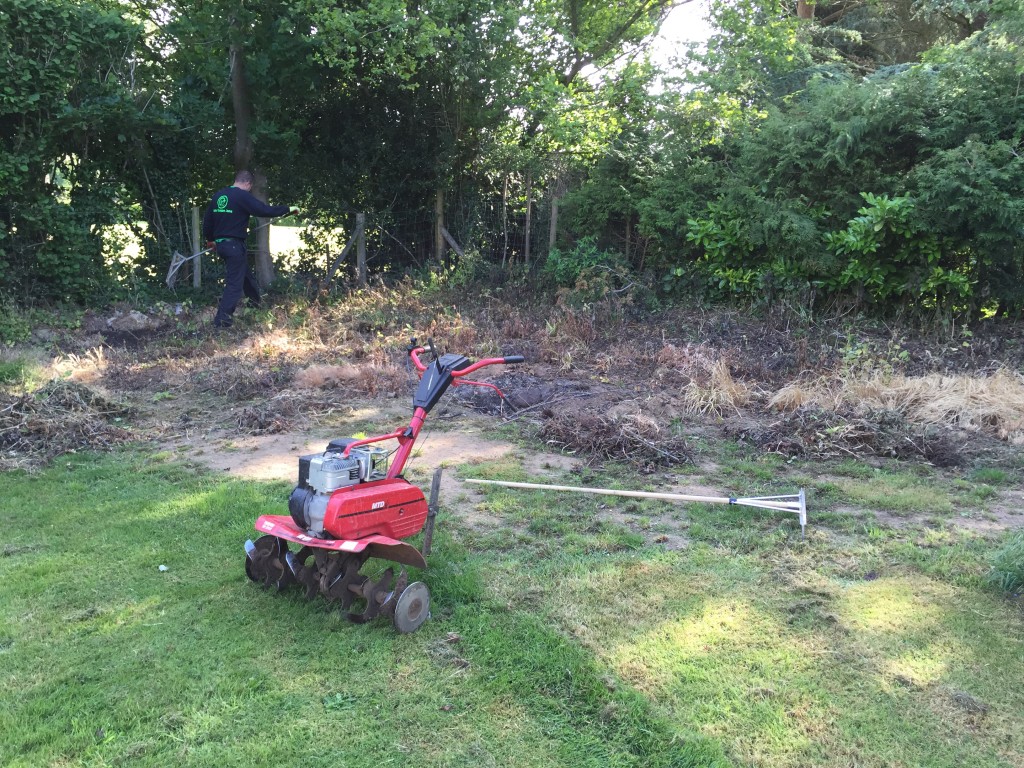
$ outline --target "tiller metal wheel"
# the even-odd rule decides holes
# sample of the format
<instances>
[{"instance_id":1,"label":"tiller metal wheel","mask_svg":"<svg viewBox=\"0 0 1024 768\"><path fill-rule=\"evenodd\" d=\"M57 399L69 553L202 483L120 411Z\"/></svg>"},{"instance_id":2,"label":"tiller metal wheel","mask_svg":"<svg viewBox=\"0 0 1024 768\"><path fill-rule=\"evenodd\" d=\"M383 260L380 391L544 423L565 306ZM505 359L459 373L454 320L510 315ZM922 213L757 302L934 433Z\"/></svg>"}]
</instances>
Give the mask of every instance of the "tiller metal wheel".
<instances>
[{"instance_id":1,"label":"tiller metal wheel","mask_svg":"<svg viewBox=\"0 0 1024 768\"><path fill-rule=\"evenodd\" d=\"M422 582L414 582L406 587L397 598L394 611L393 622L396 629L399 633L411 633L418 629L429 616L430 596L427 586Z\"/></svg>"}]
</instances>

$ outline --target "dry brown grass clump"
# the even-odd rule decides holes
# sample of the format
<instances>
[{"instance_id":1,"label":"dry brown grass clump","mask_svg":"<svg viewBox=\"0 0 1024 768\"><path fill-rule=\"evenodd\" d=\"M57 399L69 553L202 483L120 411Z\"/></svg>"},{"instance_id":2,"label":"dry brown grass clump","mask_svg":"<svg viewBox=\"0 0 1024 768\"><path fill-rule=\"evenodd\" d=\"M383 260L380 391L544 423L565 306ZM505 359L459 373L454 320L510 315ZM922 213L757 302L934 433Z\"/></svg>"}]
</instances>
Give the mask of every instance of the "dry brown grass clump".
<instances>
[{"instance_id":1,"label":"dry brown grass clump","mask_svg":"<svg viewBox=\"0 0 1024 768\"><path fill-rule=\"evenodd\" d=\"M445 314L439 315L432 320L426 328L426 337L437 340L440 349L466 354L472 353L476 345L481 339L481 334L475 324L466 320L459 312L453 315Z\"/></svg>"},{"instance_id":2,"label":"dry brown grass clump","mask_svg":"<svg viewBox=\"0 0 1024 768\"><path fill-rule=\"evenodd\" d=\"M266 396L278 390L284 377L266 366L226 356L213 359L205 370L194 371L186 388L193 387L199 391L225 396L235 401L249 400L259 396Z\"/></svg>"},{"instance_id":3,"label":"dry brown grass clump","mask_svg":"<svg viewBox=\"0 0 1024 768\"><path fill-rule=\"evenodd\" d=\"M988 377L961 375L950 376L934 375L919 377L894 377L889 383L876 379L851 389L855 397L872 406L888 408L906 414L912 421L923 424L955 426L972 431L982 431L1015 443L1024 443L1024 377L1004 370L1000 370Z\"/></svg>"},{"instance_id":4,"label":"dry brown grass clump","mask_svg":"<svg viewBox=\"0 0 1024 768\"><path fill-rule=\"evenodd\" d=\"M380 393L395 394L408 390L409 384L409 374L398 367L388 362L372 362L355 365L336 365L322 364L312 365L297 372L291 381L295 387L302 389L342 388L362 394L373 396Z\"/></svg>"},{"instance_id":5,"label":"dry brown grass clump","mask_svg":"<svg viewBox=\"0 0 1024 768\"><path fill-rule=\"evenodd\" d=\"M877 456L905 459L923 459L941 468L962 464L966 443L947 428L913 426L895 411L869 412L859 417L848 406L838 410L824 410L812 404L784 414L776 421L769 423L747 418L737 418L726 420L725 433L744 442L749 442L766 451L792 456L839 458Z\"/></svg>"},{"instance_id":6,"label":"dry brown grass clump","mask_svg":"<svg viewBox=\"0 0 1024 768\"><path fill-rule=\"evenodd\" d=\"M502 322L500 333L501 337L507 339L528 339L535 335L539 330L539 326L537 322L531 318L523 316L519 314L513 314Z\"/></svg>"},{"instance_id":7,"label":"dry brown grass clump","mask_svg":"<svg viewBox=\"0 0 1024 768\"><path fill-rule=\"evenodd\" d=\"M131 439L132 435L127 429L113 422L119 420L129 412L127 407L109 400L101 394L79 383L68 381L52 381L36 392L0 399L0 469L20 468L33 469L45 464L58 455L79 449L107 449Z\"/></svg>"},{"instance_id":8,"label":"dry brown grass clump","mask_svg":"<svg viewBox=\"0 0 1024 768\"><path fill-rule=\"evenodd\" d=\"M301 338L295 333L285 329L277 329L259 333L245 340L239 347L239 355L258 360L269 360L286 356L292 359L298 355L307 353L312 345L309 341Z\"/></svg>"},{"instance_id":9,"label":"dry brown grass clump","mask_svg":"<svg viewBox=\"0 0 1024 768\"><path fill-rule=\"evenodd\" d=\"M593 316L586 311L566 307L561 309L560 316L556 321L556 336L566 340L571 344L590 345L594 343L598 337L598 330Z\"/></svg>"},{"instance_id":10,"label":"dry brown grass clump","mask_svg":"<svg viewBox=\"0 0 1024 768\"><path fill-rule=\"evenodd\" d=\"M660 465L669 466L689 461L689 451L684 438L672 435L664 430L652 419L639 413L629 413L621 415L569 412L551 415L546 419L541 430L541 436L546 442L567 452L586 457L623 461L641 467Z\"/></svg>"},{"instance_id":11,"label":"dry brown grass clump","mask_svg":"<svg viewBox=\"0 0 1024 768\"><path fill-rule=\"evenodd\" d=\"M683 346L666 343L655 353L655 361L658 366L676 371L688 376L710 370L714 360L711 350L704 344L693 344L689 343Z\"/></svg>"},{"instance_id":12,"label":"dry brown grass clump","mask_svg":"<svg viewBox=\"0 0 1024 768\"><path fill-rule=\"evenodd\" d=\"M351 385L365 377L367 372L360 366L316 364L308 367L297 372L293 378L293 385L300 388L313 389Z\"/></svg>"},{"instance_id":13,"label":"dry brown grass clump","mask_svg":"<svg viewBox=\"0 0 1024 768\"><path fill-rule=\"evenodd\" d=\"M57 358L52 365L52 370L58 375L86 385L93 384L101 379L107 364L106 355L103 346L95 346L80 355L73 353Z\"/></svg>"},{"instance_id":14,"label":"dry brown grass clump","mask_svg":"<svg viewBox=\"0 0 1024 768\"><path fill-rule=\"evenodd\" d=\"M738 412L741 407L750 403L757 393L756 389L745 383L734 379L725 360L719 359L706 366L707 374L703 385L697 378L689 382L683 389L683 403L686 411L693 414L721 416L726 410Z\"/></svg>"},{"instance_id":15,"label":"dry brown grass clump","mask_svg":"<svg viewBox=\"0 0 1024 768\"><path fill-rule=\"evenodd\" d=\"M979 431L1016 444L1024 444L1024 379L1018 374L1005 370L1000 370L990 376L972 375L885 376L877 373L843 380L823 379L808 383L793 383L777 391L769 401L769 407L785 412L812 406L831 412L848 406L860 414L869 411L888 411L898 413L911 423L922 425L954 427L971 431Z\"/></svg>"}]
</instances>

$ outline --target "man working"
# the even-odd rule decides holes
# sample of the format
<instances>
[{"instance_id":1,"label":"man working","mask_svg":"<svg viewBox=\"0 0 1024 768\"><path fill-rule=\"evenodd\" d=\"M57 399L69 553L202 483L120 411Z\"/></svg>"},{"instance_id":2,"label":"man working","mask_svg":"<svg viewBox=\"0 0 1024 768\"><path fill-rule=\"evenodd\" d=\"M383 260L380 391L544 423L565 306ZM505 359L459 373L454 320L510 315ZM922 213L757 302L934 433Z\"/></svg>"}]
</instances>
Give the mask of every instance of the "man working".
<instances>
[{"instance_id":1,"label":"man working","mask_svg":"<svg viewBox=\"0 0 1024 768\"><path fill-rule=\"evenodd\" d=\"M221 328L230 327L233 321L231 317L243 293L253 306L260 305L260 293L258 284L248 265L246 250L247 230L250 216L276 217L299 212L296 206L271 206L259 200L250 193L254 179L253 173L243 169L236 174L233 185L217 191L207 208L203 222L203 232L208 247L213 247L225 263L226 269L224 290L212 325Z\"/></svg>"}]
</instances>

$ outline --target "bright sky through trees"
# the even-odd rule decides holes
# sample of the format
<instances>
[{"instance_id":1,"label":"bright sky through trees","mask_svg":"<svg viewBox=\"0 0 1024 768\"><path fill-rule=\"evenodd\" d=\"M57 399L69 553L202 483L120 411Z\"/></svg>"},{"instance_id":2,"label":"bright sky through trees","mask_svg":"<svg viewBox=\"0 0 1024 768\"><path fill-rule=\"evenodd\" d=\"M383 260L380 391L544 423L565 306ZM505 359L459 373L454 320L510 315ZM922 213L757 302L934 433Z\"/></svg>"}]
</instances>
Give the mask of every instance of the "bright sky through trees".
<instances>
[{"instance_id":1,"label":"bright sky through trees","mask_svg":"<svg viewBox=\"0 0 1024 768\"><path fill-rule=\"evenodd\" d=\"M711 33L712 29L707 19L709 12L709 0L692 0L673 9L664 22L652 46L652 57L659 66L667 68L671 59L680 55L689 43L703 43Z\"/></svg>"}]
</instances>

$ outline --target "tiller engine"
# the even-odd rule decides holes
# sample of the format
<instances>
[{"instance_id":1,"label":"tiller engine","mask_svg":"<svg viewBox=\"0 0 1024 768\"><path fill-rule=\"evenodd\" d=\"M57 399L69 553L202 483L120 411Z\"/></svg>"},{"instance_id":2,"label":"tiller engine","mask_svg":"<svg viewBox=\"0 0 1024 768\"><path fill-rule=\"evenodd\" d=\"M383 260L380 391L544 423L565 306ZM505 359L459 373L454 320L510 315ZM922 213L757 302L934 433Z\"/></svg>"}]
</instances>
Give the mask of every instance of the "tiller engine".
<instances>
[{"instance_id":1,"label":"tiller engine","mask_svg":"<svg viewBox=\"0 0 1024 768\"><path fill-rule=\"evenodd\" d=\"M461 378L486 366L524 362L522 355L483 359L474 363L460 354L438 355L431 342L427 347L417 347L414 339L408 353L421 378L413 398L414 411L410 424L388 434L362 439L331 440L325 452L299 457L298 483L288 499L289 515L263 515L257 521L254 528L265 535L245 543L245 570L250 580L281 591L293 584L301 585L310 600L319 594L346 611L350 619L361 624L383 614L391 617L398 632L414 632L429 616L430 593L423 582L410 582L403 566L396 577L393 566L371 579L359 572L368 559L374 558L423 569L432 531L439 475L435 475L430 508L422 491L401 476L426 417L450 386L475 385L501 391L494 385ZM425 528L423 553L405 541ZM397 439L393 461L389 462L390 454L374 444ZM419 356L426 351L434 357L430 364L422 363ZM361 612L354 609L358 602L364 605Z\"/></svg>"}]
</instances>

